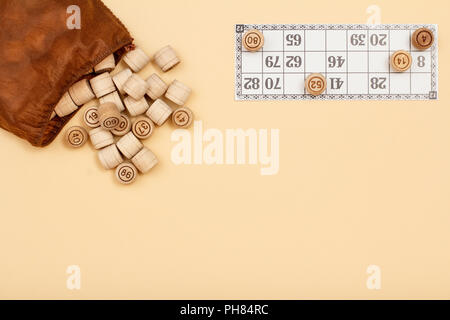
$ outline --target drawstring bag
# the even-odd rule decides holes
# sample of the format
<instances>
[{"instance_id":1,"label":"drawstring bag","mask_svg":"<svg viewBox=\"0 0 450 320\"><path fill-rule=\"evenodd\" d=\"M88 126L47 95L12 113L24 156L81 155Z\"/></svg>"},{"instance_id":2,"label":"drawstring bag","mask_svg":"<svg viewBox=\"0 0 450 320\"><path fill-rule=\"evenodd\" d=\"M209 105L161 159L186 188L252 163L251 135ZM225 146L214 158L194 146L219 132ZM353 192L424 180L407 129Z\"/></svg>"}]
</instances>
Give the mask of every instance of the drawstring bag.
<instances>
[{"instance_id":1,"label":"drawstring bag","mask_svg":"<svg viewBox=\"0 0 450 320\"><path fill-rule=\"evenodd\" d=\"M70 86L84 77L89 79L93 76L86 75L94 66L113 53L117 62L126 51L133 49L133 40L126 28L100 0L3 0L0 3L0 126L36 146L41 147L50 144L74 113L62 118L56 117L50 119L55 106Z\"/></svg>"}]
</instances>

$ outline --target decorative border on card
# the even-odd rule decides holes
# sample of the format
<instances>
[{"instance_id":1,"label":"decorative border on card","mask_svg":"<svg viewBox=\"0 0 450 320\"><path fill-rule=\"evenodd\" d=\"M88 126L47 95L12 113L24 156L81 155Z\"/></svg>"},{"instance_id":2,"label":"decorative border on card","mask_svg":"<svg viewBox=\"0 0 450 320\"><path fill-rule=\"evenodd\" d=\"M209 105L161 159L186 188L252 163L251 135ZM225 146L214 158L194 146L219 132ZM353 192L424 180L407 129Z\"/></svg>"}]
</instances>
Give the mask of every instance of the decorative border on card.
<instances>
[{"instance_id":1,"label":"decorative border on card","mask_svg":"<svg viewBox=\"0 0 450 320\"><path fill-rule=\"evenodd\" d=\"M434 24L381 24L377 25L359 24L235 24L235 75L235 99L238 100L434 100L438 99L438 50L437 46L438 40L438 26ZM415 30L422 27L430 28L435 35L434 45L431 48L431 91L427 94L323 94L319 96L314 96L307 94L242 94L242 36L244 32L251 29L266 30Z\"/></svg>"}]
</instances>

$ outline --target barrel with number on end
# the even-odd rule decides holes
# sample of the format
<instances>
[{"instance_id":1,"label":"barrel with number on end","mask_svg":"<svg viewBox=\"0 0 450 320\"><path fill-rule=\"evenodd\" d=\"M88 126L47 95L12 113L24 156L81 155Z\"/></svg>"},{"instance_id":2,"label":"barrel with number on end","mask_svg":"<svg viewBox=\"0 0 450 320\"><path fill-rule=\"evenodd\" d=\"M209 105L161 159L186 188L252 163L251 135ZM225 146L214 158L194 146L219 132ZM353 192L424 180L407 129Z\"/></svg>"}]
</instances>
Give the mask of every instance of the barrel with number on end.
<instances>
[{"instance_id":1,"label":"barrel with number on end","mask_svg":"<svg viewBox=\"0 0 450 320\"><path fill-rule=\"evenodd\" d=\"M116 168L115 172L115 176L118 181L122 184L128 185L134 182L138 174L137 168L131 163L129 162L123 162Z\"/></svg>"},{"instance_id":2,"label":"barrel with number on end","mask_svg":"<svg viewBox=\"0 0 450 320\"><path fill-rule=\"evenodd\" d=\"M88 138L88 134L86 130L82 127L78 126L72 126L66 131L65 140L67 144L71 147L76 148L78 148L82 146L87 142Z\"/></svg>"},{"instance_id":3,"label":"barrel with number on end","mask_svg":"<svg viewBox=\"0 0 450 320\"><path fill-rule=\"evenodd\" d=\"M323 93L326 89L327 83L326 84L326 79L322 74L316 73L312 73L314 74L309 75L306 80L305 83L305 87L308 93L314 96L317 96Z\"/></svg>"},{"instance_id":4,"label":"barrel with number on end","mask_svg":"<svg viewBox=\"0 0 450 320\"><path fill-rule=\"evenodd\" d=\"M119 125L121 118L120 112L119 111L115 103L111 102L107 102L102 104L98 107L99 122L101 127L106 130L110 130L114 129Z\"/></svg>"},{"instance_id":5,"label":"barrel with number on end","mask_svg":"<svg viewBox=\"0 0 450 320\"><path fill-rule=\"evenodd\" d=\"M153 132L155 127L151 119L146 116L138 116L133 122L132 127L132 131L135 136L139 139L143 140L148 138Z\"/></svg>"},{"instance_id":6,"label":"barrel with number on end","mask_svg":"<svg viewBox=\"0 0 450 320\"><path fill-rule=\"evenodd\" d=\"M410 68L412 64L412 57L410 53L406 51L402 50L401 50L394 52L391 56L390 62L393 69L398 72L404 72L410 69Z\"/></svg>"},{"instance_id":7,"label":"barrel with number on end","mask_svg":"<svg viewBox=\"0 0 450 320\"><path fill-rule=\"evenodd\" d=\"M253 52L257 51L263 47L264 43L264 38L263 34L259 30L253 29L248 31L243 35L242 42L243 45L248 51Z\"/></svg>"}]
</instances>

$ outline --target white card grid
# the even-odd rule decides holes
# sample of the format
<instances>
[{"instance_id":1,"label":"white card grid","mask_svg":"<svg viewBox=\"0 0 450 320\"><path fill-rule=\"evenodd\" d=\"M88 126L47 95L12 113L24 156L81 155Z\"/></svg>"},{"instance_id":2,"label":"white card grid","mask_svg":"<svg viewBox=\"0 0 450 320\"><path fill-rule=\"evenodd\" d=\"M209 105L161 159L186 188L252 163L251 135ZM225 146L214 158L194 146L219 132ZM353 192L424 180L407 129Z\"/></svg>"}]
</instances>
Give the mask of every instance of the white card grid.
<instances>
[{"instance_id":1,"label":"white card grid","mask_svg":"<svg viewBox=\"0 0 450 320\"><path fill-rule=\"evenodd\" d=\"M428 100L437 99L438 77L437 25L246 25L238 24L236 28L236 100L285 100L308 99L370 100ZM432 30L436 38L432 47L423 51L415 49L411 43L411 34L420 27L426 27ZM304 83L310 73L321 73L327 78L327 89L321 96L313 96L306 93ZM264 47L256 52L248 52L242 45L242 35L249 29L259 29L264 34ZM390 55L397 50L404 50L410 52L413 59L411 69L402 73L394 71L390 66Z\"/></svg>"}]
</instances>

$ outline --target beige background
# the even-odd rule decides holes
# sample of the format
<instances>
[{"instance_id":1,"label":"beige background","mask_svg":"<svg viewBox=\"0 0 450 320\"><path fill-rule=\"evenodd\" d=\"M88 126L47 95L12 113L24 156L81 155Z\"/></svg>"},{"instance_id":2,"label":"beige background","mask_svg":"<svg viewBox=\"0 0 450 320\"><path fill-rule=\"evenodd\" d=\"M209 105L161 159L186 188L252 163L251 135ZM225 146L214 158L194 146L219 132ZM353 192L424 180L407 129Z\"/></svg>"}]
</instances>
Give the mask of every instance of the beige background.
<instances>
[{"instance_id":1,"label":"beige background","mask_svg":"<svg viewBox=\"0 0 450 320\"><path fill-rule=\"evenodd\" d=\"M60 137L46 149L37 149L4 131L0 131L2 158L0 233L0 298L187 298L215 299L226 298L287 299L318 298L450 298L450 137L449 62L448 57L450 26L448 1L267 1L133 1L109 0L105 2L127 26L139 45L151 53L170 42L177 50L184 62L164 76L167 81L177 77L195 89L189 103L206 128L280 128L280 173L274 176L260 176L258 166L247 165L239 166L175 166L170 159L172 126L165 125L146 143L159 157L160 165L129 188L116 184L112 173L101 169L91 145L77 151L65 148ZM382 23L439 23L440 98L437 102L375 101L234 102L234 23L366 23L366 8L372 3L382 7ZM371 264L380 265L382 273L382 289L374 292L366 288L366 267ZM66 289L66 267L73 264L81 266L81 291ZM146 76L156 70L152 64L142 72ZM81 123L79 113L70 124Z\"/></svg>"}]
</instances>

